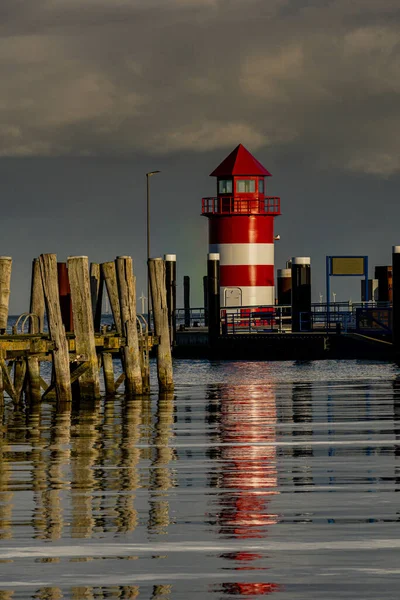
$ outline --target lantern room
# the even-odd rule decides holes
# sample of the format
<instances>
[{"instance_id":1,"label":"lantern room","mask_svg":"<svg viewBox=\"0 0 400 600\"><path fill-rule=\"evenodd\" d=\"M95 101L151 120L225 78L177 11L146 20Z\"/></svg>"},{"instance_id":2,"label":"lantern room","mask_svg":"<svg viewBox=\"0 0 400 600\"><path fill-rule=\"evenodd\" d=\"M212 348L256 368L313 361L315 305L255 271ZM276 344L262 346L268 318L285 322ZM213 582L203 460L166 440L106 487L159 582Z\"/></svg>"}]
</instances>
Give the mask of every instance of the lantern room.
<instances>
[{"instance_id":1,"label":"lantern room","mask_svg":"<svg viewBox=\"0 0 400 600\"><path fill-rule=\"evenodd\" d=\"M276 216L280 214L280 201L278 197L266 197L266 185L265 178L271 176L268 170L258 161L252 155L243 145L239 144L232 152L210 175L217 178L217 197L203 198L202 215L219 214L267 214Z\"/></svg>"}]
</instances>

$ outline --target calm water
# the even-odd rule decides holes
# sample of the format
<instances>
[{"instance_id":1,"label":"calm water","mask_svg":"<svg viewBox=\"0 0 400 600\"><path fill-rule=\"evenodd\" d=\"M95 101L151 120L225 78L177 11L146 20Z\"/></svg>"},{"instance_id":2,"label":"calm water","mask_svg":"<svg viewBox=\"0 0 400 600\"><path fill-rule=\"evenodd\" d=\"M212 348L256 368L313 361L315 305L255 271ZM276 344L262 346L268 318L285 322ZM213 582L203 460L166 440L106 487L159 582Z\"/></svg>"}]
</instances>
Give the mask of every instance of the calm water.
<instances>
[{"instance_id":1,"label":"calm water","mask_svg":"<svg viewBox=\"0 0 400 600\"><path fill-rule=\"evenodd\" d=\"M271 598L284 599L399 599L400 562L400 370L393 364L351 361L295 363L175 361L176 392L160 399L156 393L144 401L126 401L121 397L56 412L54 404L46 403L31 409L6 405L0 425L0 599L186 599Z\"/></svg>"}]
</instances>

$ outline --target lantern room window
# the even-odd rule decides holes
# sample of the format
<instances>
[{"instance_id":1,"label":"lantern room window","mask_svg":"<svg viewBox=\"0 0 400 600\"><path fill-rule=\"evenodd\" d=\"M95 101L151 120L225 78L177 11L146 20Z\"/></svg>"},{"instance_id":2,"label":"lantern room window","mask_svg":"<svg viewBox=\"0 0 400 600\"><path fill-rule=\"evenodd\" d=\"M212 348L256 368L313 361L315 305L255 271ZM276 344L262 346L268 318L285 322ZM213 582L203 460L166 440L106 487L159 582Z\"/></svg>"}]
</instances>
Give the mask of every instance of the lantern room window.
<instances>
[{"instance_id":1,"label":"lantern room window","mask_svg":"<svg viewBox=\"0 0 400 600\"><path fill-rule=\"evenodd\" d=\"M226 179L222 180L222 179L218 181L218 193L221 194L232 194L233 190L232 181L231 179Z\"/></svg>"},{"instance_id":2,"label":"lantern room window","mask_svg":"<svg viewBox=\"0 0 400 600\"><path fill-rule=\"evenodd\" d=\"M263 194L264 192L264 179L260 179L258 183L258 189L259 193Z\"/></svg>"},{"instance_id":3,"label":"lantern room window","mask_svg":"<svg viewBox=\"0 0 400 600\"><path fill-rule=\"evenodd\" d=\"M239 193L254 193L255 191L255 180L249 180L245 179L247 180L237 180L236 183L236 191Z\"/></svg>"}]
</instances>

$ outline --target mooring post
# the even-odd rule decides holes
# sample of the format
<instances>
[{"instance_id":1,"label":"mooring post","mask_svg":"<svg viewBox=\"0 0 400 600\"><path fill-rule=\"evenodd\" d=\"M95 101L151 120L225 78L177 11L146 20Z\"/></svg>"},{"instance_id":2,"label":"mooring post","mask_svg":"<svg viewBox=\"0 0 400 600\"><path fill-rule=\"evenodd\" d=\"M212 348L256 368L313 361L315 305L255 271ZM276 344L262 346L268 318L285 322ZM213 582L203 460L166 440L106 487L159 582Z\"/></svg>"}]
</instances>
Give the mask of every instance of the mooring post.
<instances>
[{"instance_id":1,"label":"mooring post","mask_svg":"<svg viewBox=\"0 0 400 600\"><path fill-rule=\"evenodd\" d=\"M86 362L87 368L79 378L79 383L80 395L82 398L95 399L100 397L100 388L98 366L98 362L95 343L89 273L89 264L87 256L74 256L68 258L68 272L70 285L75 337L75 342L76 354L81 357L81 362Z\"/></svg>"},{"instance_id":2,"label":"mooring post","mask_svg":"<svg viewBox=\"0 0 400 600\"><path fill-rule=\"evenodd\" d=\"M71 292L67 264L62 262L58 262L57 265L58 282L61 313L66 332L74 332L72 307L71 300Z\"/></svg>"},{"instance_id":3,"label":"mooring post","mask_svg":"<svg viewBox=\"0 0 400 600\"><path fill-rule=\"evenodd\" d=\"M9 305L10 289L10 285L12 265L12 257L1 256L0 259L0 334L2 330L5 332L7 328L8 316Z\"/></svg>"},{"instance_id":4,"label":"mooring post","mask_svg":"<svg viewBox=\"0 0 400 600\"><path fill-rule=\"evenodd\" d=\"M53 368L55 380L55 387L58 401L72 401L72 397L69 358L69 350L65 330L62 319L59 298L57 271L57 259L55 254L42 254L39 259L46 305L50 337L54 344L53 357Z\"/></svg>"},{"instance_id":5,"label":"mooring post","mask_svg":"<svg viewBox=\"0 0 400 600\"><path fill-rule=\"evenodd\" d=\"M3 375L3 371L1 365L0 366L0 407L1 409L4 405L4 392ZM4 361L3 353L2 349L0 349L0 358L3 363L3 359Z\"/></svg>"},{"instance_id":6,"label":"mooring post","mask_svg":"<svg viewBox=\"0 0 400 600\"><path fill-rule=\"evenodd\" d=\"M204 308L204 324L207 328L208 326L208 278L207 276L203 276L203 288Z\"/></svg>"},{"instance_id":7,"label":"mooring post","mask_svg":"<svg viewBox=\"0 0 400 600\"><path fill-rule=\"evenodd\" d=\"M157 346L157 369L159 388L160 391L172 391L174 387L173 379L172 358L168 322L168 311L166 297L166 287L165 264L162 258L149 259L149 269L151 288L152 305L153 309L155 331L155 335L159 336L159 343Z\"/></svg>"},{"instance_id":8,"label":"mooring post","mask_svg":"<svg viewBox=\"0 0 400 600\"><path fill-rule=\"evenodd\" d=\"M123 363L125 374L125 393L131 396L142 394L142 377L137 326L136 295L136 279L133 273L133 267L132 258L128 256L121 256L116 258L116 269L119 298L119 302L121 310L121 321L126 342L123 351L124 360Z\"/></svg>"},{"instance_id":9,"label":"mooring post","mask_svg":"<svg viewBox=\"0 0 400 600\"><path fill-rule=\"evenodd\" d=\"M396 355L399 355L400 345L400 246L393 246L392 259L392 335L392 339Z\"/></svg>"},{"instance_id":10,"label":"mooring post","mask_svg":"<svg viewBox=\"0 0 400 600\"><path fill-rule=\"evenodd\" d=\"M44 329L45 302L43 290L43 286L40 268L39 259L35 258L32 263L31 293L30 298L30 313L37 315L38 319L30 318L29 333L42 333Z\"/></svg>"},{"instance_id":11,"label":"mooring post","mask_svg":"<svg viewBox=\"0 0 400 600\"><path fill-rule=\"evenodd\" d=\"M210 348L214 346L220 334L220 257L219 253L209 253L207 263L208 298L208 335Z\"/></svg>"},{"instance_id":12,"label":"mooring post","mask_svg":"<svg viewBox=\"0 0 400 600\"><path fill-rule=\"evenodd\" d=\"M108 296L116 330L118 334L122 335L121 312L119 298L115 263L112 261L101 264L101 271L103 275L106 286Z\"/></svg>"},{"instance_id":13,"label":"mooring post","mask_svg":"<svg viewBox=\"0 0 400 600\"><path fill-rule=\"evenodd\" d=\"M102 304L103 296L104 280L101 274L100 264L96 263L91 263L90 268L90 284L92 304L92 310L94 322L94 331L99 333L101 324Z\"/></svg>"},{"instance_id":14,"label":"mooring post","mask_svg":"<svg viewBox=\"0 0 400 600\"><path fill-rule=\"evenodd\" d=\"M44 328L45 300L44 301L43 285L40 270L39 259L34 259L32 263L31 293L30 298L30 313L37 315L37 318L33 317L30 318L29 331L31 334L42 333ZM35 404L41 400L40 371L40 363L39 359L33 356L28 356L27 361L28 382L30 401Z\"/></svg>"},{"instance_id":15,"label":"mooring post","mask_svg":"<svg viewBox=\"0 0 400 600\"><path fill-rule=\"evenodd\" d=\"M190 327L190 277L188 276L184 276L184 321L185 327Z\"/></svg>"},{"instance_id":16,"label":"mooring post","mask_svg":"<svg viewBox=\"0 0 400 600\"><path fill-rule=\"evenodd\" d=\"M293 257L291 267L292 293L291 292L292 316L292 332L309 331L311 328L311 276L310 257ZM303 314L303 320L301 323L301 313L306 313L306 319Z\"/></svg>"},{"instance_id":17,"label":"mooring post","mask_svg":"<svg viewBox=\"0 0 400 600\"><path fill-rule=\"evenodd\" d=\"M169 327L171 346L174 346L176 342L176 254L165 254L164 258L165 262L166 276L166 285L167 303Z\"/></svg>"},{"instance_id":18,"label":"mooring post","mask_svg":"<svg viewBox=\"0 0 400 600\"><path fill-rule=\"evenodd\" d=\"M113 361L112 354L108 352L102 352L102 362L104 379L105 389L107 395L114 395L116 391L115 386L114 370L113 365Z\"/></svg>"}]
</instances>

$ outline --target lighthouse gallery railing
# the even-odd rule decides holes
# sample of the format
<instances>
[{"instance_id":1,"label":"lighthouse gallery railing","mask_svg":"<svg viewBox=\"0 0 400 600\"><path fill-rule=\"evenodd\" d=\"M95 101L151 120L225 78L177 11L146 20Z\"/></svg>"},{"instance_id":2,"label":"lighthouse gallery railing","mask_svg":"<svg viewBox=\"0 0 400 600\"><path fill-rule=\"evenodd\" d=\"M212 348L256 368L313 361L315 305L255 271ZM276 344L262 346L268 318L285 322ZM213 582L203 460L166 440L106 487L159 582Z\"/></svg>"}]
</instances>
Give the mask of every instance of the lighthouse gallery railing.
<instances>
[{"instance_id":1,"label":"lighthouse gallery railing","mask_svg":"<svg viewBox=\"0 0 400 600\"><path fill-rule=\"evenodd\" d=\"M261 199L233 197L227 196L221 197L206 197L202 199L202 215L213 215L246 214L255 214L280 215L280 197L265 197Z\"/></svg>"}]
</instances>

